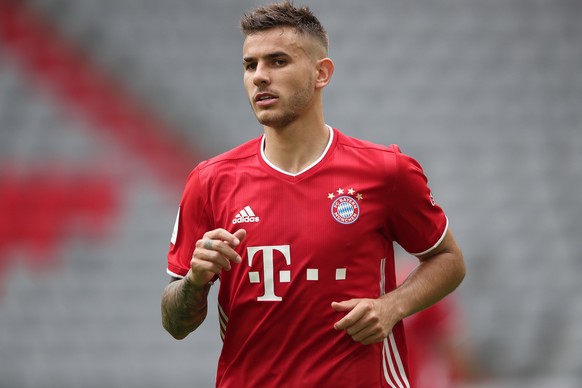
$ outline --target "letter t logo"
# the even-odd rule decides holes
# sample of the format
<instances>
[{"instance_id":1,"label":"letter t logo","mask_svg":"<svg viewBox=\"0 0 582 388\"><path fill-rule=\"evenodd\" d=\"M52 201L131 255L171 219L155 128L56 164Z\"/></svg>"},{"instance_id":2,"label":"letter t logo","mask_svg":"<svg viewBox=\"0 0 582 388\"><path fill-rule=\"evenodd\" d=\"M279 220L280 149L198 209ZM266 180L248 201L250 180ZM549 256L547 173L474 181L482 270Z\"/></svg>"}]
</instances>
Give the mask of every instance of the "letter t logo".
<instances>
[{"instance_id":1,"label":"letter t logo","mask_svg":"<svg viewBox=\"0 0 582 388\"><path fill-rule=\"evenodd\" d=\"M287 265L290 265L290 245L282 245L280 246L271 246L249 247L247 249L249 267L251 267L253 259L256 253L259 252L263 252L264 284L264 295L258 297L257 301L281 301L282 297L276 295L274 288L274 251L278 251L282 253L285 259Z\"/></svg>"}]
</instances>

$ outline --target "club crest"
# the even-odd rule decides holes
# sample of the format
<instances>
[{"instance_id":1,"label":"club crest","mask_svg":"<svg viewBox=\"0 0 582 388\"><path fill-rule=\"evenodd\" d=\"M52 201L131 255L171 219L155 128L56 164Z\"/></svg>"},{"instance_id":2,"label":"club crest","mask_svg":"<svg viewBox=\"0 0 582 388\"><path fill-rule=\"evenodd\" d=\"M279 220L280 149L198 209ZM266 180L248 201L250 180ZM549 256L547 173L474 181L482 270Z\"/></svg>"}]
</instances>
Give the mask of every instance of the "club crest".
<instances>
[{"instance_id":1,"label":"club crest","mask_svg":"<svg viewBox=\"0 0 582 388\"><path fill-rule=\"evenodd\" d=\"M328 199L332 200L331 208L330 208L332 216L337 222L344 224L352 224L357 220L360 214L360 205L359 203L364 197L362 193L357 193L353 188L343 189L345 188L340 188L327 194Z\"/></svg>"},{"instance_id":2,"label":"club crest","mask_svg":"<svg viewBox=\"0 0 582 388\"><path fill-rule=\"evenodd\" d=\"M350 224L354 222L358 219L360 212L360 208L356 200L351 197L347 196L341 196L334 200L331 207L331 212L334 219L339 222L343 224Z\"/></svg>"}]
</instances>

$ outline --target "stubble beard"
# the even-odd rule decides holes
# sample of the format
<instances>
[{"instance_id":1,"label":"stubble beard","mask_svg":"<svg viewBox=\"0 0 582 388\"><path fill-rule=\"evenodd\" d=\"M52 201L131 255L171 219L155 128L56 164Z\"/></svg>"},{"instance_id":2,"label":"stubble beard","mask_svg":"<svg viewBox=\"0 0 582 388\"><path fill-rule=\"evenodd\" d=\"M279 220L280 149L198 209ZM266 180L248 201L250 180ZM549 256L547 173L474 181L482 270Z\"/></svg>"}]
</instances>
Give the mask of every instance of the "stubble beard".
<instances>
[{"instance_id":1,"label":"stubble beard","mask_svg":"<svg viewBox=\"0 0 582 388\"><path fill-rule=\"evenodd\" d=\"M300 89L296 89L294 93L289 97L289 101L287 107L283 107L281 112L275 112L263 111L261 115L255 111L256 118L262 125L273 128L283 128L287 126L297 119L311 104L313 99L314 93L313 81L310 79L304 87Z\"/></svg>"}]
</instances>

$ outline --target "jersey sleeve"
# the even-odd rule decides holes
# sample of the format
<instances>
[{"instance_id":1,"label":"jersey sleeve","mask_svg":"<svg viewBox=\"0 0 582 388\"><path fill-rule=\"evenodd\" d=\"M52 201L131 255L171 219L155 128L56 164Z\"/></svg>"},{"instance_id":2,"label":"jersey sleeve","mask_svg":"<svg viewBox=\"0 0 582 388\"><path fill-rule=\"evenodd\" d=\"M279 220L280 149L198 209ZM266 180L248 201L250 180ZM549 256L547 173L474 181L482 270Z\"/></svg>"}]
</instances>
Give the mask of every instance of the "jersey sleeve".
<instances>
[{"instance_id":1,"label":"jersey sleeve","mask_svg":"<svg viewBox=\"0 0 582 388\"><path fill-rule=\"evenodd\" d=\"M443 239L448 227L448 220L441 207L435 203L433 196L428 186L428 180L424 173L422 168L416 160L405 154L401 153L397 146L392 146L395 151L396 167L396 178L394 182L393 193L394 205L390 222L394 240L408 252L414 255L421 255L429 252L437 246Z\"/></svg>"},{"instance_id":2,"label":"jersey sleeve","mask_svg":"<svg viewBox=\"0 0 582 388\"><path fill-rule=\"evenodd\" d=\"M199 166L192 171L187 180L180 204L171 239L168 255L168 261L167 272L172 276L180 278L185 276L190 267L190 263L196 242L201 238L206 231L213 229L207 214L208 201L205 189L201 183Z\"/></svg>"}]
</instances>

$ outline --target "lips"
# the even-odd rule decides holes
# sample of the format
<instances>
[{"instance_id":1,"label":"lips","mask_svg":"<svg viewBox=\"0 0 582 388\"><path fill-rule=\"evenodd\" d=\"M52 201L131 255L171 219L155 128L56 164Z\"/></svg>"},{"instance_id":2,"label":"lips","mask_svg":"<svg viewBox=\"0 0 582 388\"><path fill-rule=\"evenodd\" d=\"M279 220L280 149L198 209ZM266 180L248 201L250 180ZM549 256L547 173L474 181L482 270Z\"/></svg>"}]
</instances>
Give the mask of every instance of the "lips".
<instances>
[{"instance_id":1,"label":"lips","mask_svg":"<svg viewBox=\"0 0 582 388\"><path fill-rule=\"evenodd\" d=\"M265 106L269 105L273 103L277 100L277 96L271 93L267 92L260 92L262 93L257 93L254 98L255 103L260 106Z\"/></svg>"}]
</instances>

